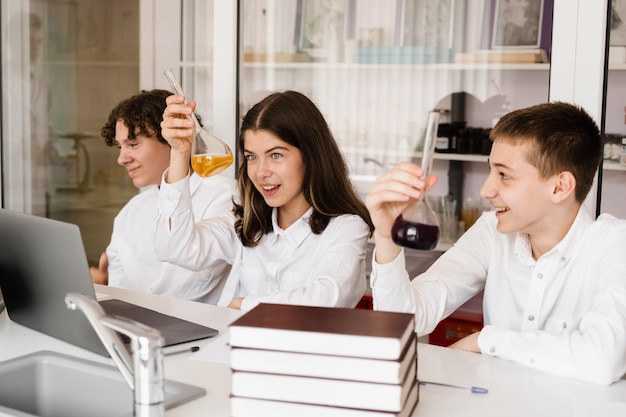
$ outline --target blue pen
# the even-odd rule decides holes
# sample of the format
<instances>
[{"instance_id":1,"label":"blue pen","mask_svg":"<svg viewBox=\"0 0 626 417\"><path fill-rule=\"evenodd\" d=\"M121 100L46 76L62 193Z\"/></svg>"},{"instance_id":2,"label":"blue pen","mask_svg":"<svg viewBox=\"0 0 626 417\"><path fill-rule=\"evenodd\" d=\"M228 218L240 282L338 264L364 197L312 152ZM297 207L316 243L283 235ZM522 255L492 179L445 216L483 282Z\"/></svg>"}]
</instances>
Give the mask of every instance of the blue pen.
<instances>
[{"instance_id":1,"label":"blue pen","mask_svg":"<svg viewBox=\"0 0 626 417\"><path fill-rule=\"evenodd\" d=\"M442 383L427 381L419 381L419 385L426 385L428 384L432 385L436 385L454 388L460 389L464 389L469 390L473 393L485 394L488 393L488 389L480 387L472 386L473 387L468 387L450 384Z\"/></svg>"}]
</instances>

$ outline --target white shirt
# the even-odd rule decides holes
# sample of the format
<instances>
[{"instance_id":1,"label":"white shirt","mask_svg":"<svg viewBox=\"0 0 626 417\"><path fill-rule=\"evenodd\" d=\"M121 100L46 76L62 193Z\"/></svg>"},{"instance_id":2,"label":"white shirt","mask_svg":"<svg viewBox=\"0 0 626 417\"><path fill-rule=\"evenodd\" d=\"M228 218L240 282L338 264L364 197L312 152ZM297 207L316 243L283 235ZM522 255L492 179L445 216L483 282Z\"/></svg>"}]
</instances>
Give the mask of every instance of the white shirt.
<instances>
[{"instance_id":1,"label":"white shirt","mask_svg":"<svg viewBox=\"0 0 626 417\"><path fill-rule=\"evenodd\" d=\"M273 231L263 236L257 247L244 247L234 229L234 215L229 215L196 223L189 207L187 178L173 184L162 183L159 195L159 211L154 239L158 256L162 259L189 268L209 268L215 261L224 260L233 266L218 305L227 306L234 297L245 297L240 309L247 311L261 302L352 308L356 305L366 290L365 268L366 248L369 229L365 221L356 215L344 215L331 219L325 231L318 235L312 232L308 222L312 209L284 231L276 222L277 209L272 214Z\"/></svg>"},{"instance_id":2,"label":"white shirt","mask_svg":"<svg viewBox=\"0 0 626 417\"><path fill-rule=\"evenodd\" d=\"M111 241L106 251L109 259L109 285L149 293L172 296L190 300L216 304L231 266L223 262L217 264L206 270L194 272L169 263L159 261L155 252L152 240L152 231L157 213L158 195L158 187L152 186L132 198L115 217ZM207 178L202 178L194 174L191 178L191 197L194 215L198 218L206 218L224 214L233 209L232 197L235 192L235 180L219 175Z\"/></svg>"},{"instance_id":3,"label":"white shirt","mask_svg":"<svg viewBox=\"0 0 626 417\"><path fill-rule=\"evenodd\" d=\"M607 385L617 380L626 372L626 221L604 214L595 221L582 208L565 238L550 251L535 261L532 256L529 240L524 233L502 234L496 230L497 220L494 212L484 213L474 226L467 231L452 248L441 256L429 270L410 281L405 269L403 253L390 264L380 265L374 262L371 277L375 309L415 313L418 334L428 334L441 321L484 287L483 310L485 326L479 336L478 343L482 353L499 357L550 373Z\"/></svg>"}]
</instances>

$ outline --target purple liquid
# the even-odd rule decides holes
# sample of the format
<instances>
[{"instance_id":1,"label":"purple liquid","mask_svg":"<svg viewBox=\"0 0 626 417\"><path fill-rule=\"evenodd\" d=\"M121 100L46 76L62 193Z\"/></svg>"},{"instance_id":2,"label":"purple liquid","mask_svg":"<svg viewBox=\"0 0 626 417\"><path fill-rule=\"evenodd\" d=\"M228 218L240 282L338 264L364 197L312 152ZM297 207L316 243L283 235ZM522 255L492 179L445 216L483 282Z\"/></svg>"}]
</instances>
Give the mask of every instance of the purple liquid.
<instances>
[{"instance_id":1,"label":"purple liquid","mask_svg":"<svg viewBox=\"0 0 626 417\"><path fill-rule=\"evenodd\" d=\"M400 215L393 224L391 233L392 239L396 244L413 249L424 250L432 250L437 246L440 236L440 230L438 226L412 222L404 220Z\"/></svg>"}]
</instances>

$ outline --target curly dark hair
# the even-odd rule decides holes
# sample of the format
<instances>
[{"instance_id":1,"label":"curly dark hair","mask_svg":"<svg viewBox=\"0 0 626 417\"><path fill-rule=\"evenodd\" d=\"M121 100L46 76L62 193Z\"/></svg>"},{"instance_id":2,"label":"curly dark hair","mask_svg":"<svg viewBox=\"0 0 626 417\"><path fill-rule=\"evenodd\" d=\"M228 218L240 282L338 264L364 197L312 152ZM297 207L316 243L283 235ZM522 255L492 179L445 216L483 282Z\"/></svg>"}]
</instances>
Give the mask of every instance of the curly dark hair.
<instances>
[{"instance_id":1,"label":"curly dark hair","mask_svg":"<svg viewBox=\"0 0 626 417\"><path fill-rule=\"evenodd\" d=\"M134 139L138 133L147 136L155 135L158 140L165 144L169 143L162 137L160 124L162 120L162 116L166 106L166 98L174 93L166 90L155 89L150 91L143 90L137 94L120 102L110 113L107 121L101 129L101 134L108 146L116 146L115 135L115 128L118 120L122 120L129 130L129 139Z\"/></svg>"}]
</instances>

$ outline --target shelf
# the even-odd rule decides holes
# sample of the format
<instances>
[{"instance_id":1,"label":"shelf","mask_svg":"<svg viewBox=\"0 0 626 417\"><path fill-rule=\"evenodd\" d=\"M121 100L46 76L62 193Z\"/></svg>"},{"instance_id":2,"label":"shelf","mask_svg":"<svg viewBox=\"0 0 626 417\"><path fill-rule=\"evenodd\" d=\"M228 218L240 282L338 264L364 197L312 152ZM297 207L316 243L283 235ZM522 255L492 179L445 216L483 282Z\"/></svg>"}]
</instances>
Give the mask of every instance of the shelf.
<instances>
[{"instance_id":1,"label":"shelf","mask_svg":"<svg viewBox=\"0 0 626 417\"><path fill-rule=\"evenodd\" d=\"M371 64L349 63L335 63L315 62L311 63L293 62L243 62L243 69L253 69L257 68L262 69L290 70L339 69L343 70L366 69L379 69L383 70L394 69L411 69L434 70L492 70L496 71L509 70L539 70L544 71L549 70L551 64L547 63L532 64L478 63L438 63L416 64Z\"/></svg>"},{"instance_id":2,"label":"shelf","mask_svg":"<svg viewBox=\"0 0 626 417\"><path fill-rule=\"evenodd\" d=\"M439 160L457 161L476 162L488 162L488 156L486 155L465 154L445 153L435 153L434 159ZM626 165L623 165L617 162L607 161L603 161L603 169L613 171L626 171ZM417 158L421 157L421 153L415 152L412 154L412 158ZM365 150L360 153L369 154L368 150ZM363 175L363 177L367 177L367 175Z\"/></svg>"},{"instance_id":3,"label":"shelf","mask_svg":"<svg viewBox=\"0 0 626 417\"><path fill-rule=\"evenodd\" d=\"M53 61L47 61L47 65L54 67L69 67L76 68L83 67L112 68L125 67L132 68L139 67L139 61L102 61L98 60L78 61L60 61L57 60Z\"/></svg>"},{"instance_id":4,"label":"shelf","mask_svg":"<svg viewBox=\"0 0 626 417\"><path fill-rule=\"evenodd\" d=\"M626 171L626 165L623 165L617 162L605 161L603 161L603 169L605 170L622 171Z\"/></svg>"},{"instance_id":5,"label":"shelf","mask_svg":"<svg viewBox=\"0 0 626 417\"><path fill-rule=\"evenodd\" d=\"M357 155L361 154L372 160L371 155L379 155L383 159L386 157L393 157L393 160L407 156L407 152L387 149L374 149L366 147L354 147L340 146L340 148L344 154ZM474 154L442 153L436 151L434 154L434 159L439 160L478 162L488 162L488 155ZM410 152L411 158L420 158L423 154L420 152ZM382 164L381 160L377 161Z\"/></svg>"},{"instance_id":6,"label":"shelf","mask_svg":"<svg viewBox=\"0 0 626 417\"><path fill-rule=\"evenodd\" d=\"M377 64L353 63L301 62L243 62L243 68L248 69L252 69L256 68L263 69L292 70L333 69L340 69L344 70L357 69L379 69L383 70L392 69L405 69L444 70L487 70L500 71L513 70L536 71L546 71L550 69L550 63L436 63L414 64L387 64L383 63ZM626 70L626 63L609 63L609 70ZM211 64L194 64L194 66L208 66Z\"/></svg>"},{"instance_id":7,"label":"shelf","mask_svg":"<svg viewBox=\"0 0 626 417\"><path fill-rule=\"evenodd\" d=\"M480 162L488 162L488 155L467 154L445 153L439 153L435 152L434 159L442 160L457 161ZM416 156L421 156L421 154L416 154Z\"/></svg>"}]
</instances>

